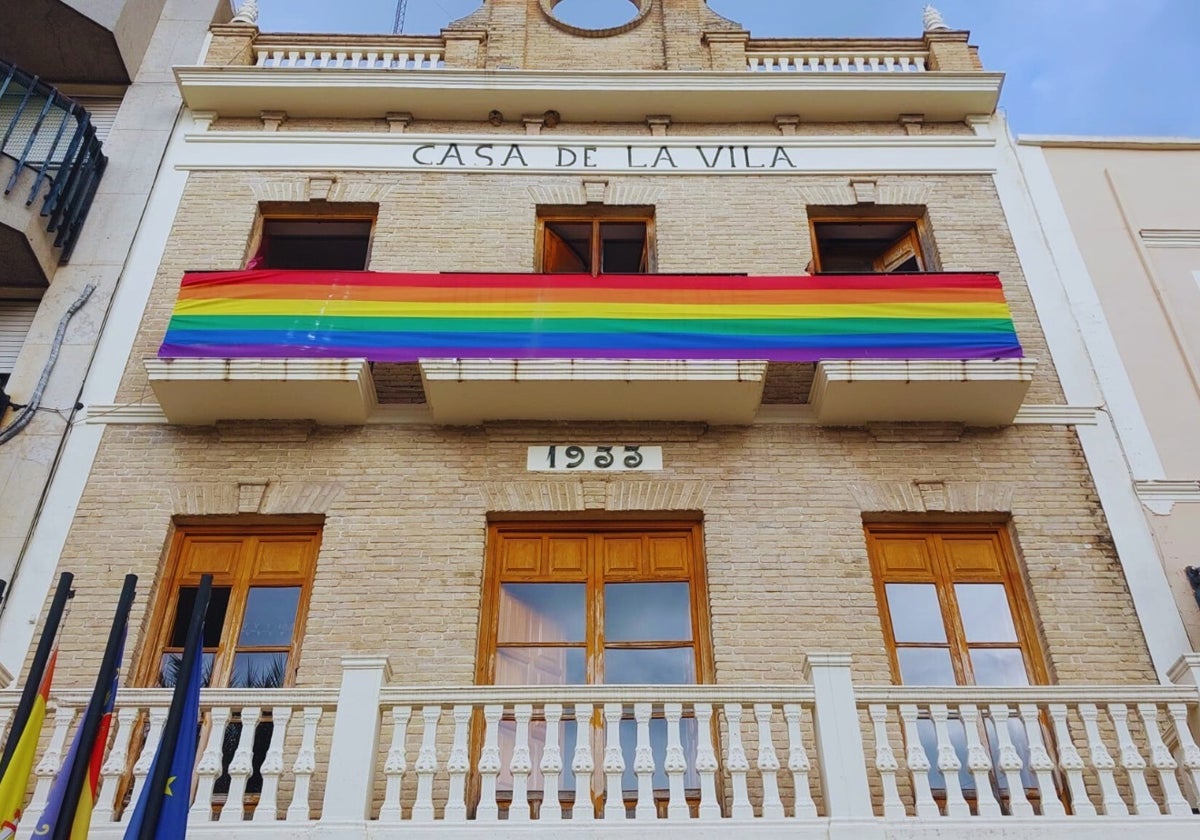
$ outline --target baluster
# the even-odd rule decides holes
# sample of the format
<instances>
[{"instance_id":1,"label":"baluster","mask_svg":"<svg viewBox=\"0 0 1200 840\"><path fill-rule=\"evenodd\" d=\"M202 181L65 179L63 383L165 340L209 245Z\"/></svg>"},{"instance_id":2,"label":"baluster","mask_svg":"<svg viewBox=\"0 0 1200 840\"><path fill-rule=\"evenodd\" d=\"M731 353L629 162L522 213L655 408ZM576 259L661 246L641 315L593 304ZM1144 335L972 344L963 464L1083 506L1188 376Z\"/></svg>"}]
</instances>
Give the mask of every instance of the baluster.
<instances>
[{"instance_id":1,"label":"baluster","mask_svg":"<svg viewBox=\"0 0 1200 840\"><path fill-rule=\"evenodd\" d=\"M101 780L100 795L93 811L91 823L93 827L114 822L115 796L128 763L128 750L132 739L134 724L140 711L135 707L122 707L116 714L116 730L112 748L101 769Z\"/></svg>"},{"instance_id":2,"label":"baluster","mask_svg":"<svg viewBox=\"0 0 1200 840\"><path fill-rule=\"evenodd\" d=\"M168 711L166 707L150 708L148 713L149 727L147 735L141 751L133 769L134 780L131 792L130 802L135 804L140 796L160 741ZM121 823L127 823L132 815L134 807L127 807L122 812Z\"/></svg>"},{"instance_id":3,"label":"baluster","mask_svg":"<svg viewBox=\"0 0 1200 840\"><path fill-rule=\"evenodd\" d=\"M230 707L213 707L208 714L210 724L207 744L195 771L198 781L195 799L189 813L189 820L200 822L211 821L213 789L217 778L221 775L223 759L223 747L225 731L231 714Z\"/></svg>"},{"instance_id":4,"label":"baluster","mask_svg":"<svg viewBox=\"0 0 1200 840\"><path fill-rule=\"evenodd\" d=\"M379 53L374 51L370 51L366 53L366 67L369 69L376 69L379 56Z\"/></svg>"},{"instance_id":5,"label":"baluster","mask_svg":"<svg viewBox=\"0 0 1200 840\"><path fill-rule=\"evenodd\" d=\"M483 744L477 769L481 778L481 795L477 813L477 820L483 822L498 820L498 805L496 796L497 778L501 768L501 761L498 743L498 734L499 722L503 714L503 706L498 704L484 706L485 731Z\"/></svg>"},{"instance_id":6,"label":"baluster","mask_svg":"<svg viewBox=\"0 0 1200 840\"><path fill-rule=\"evenodd\" d=\"M595 817L592 795L593 774L595 766L591 745L591 733L593 706L589 704L575 704L574 709L576 724L576 741L573 754L572 769L575 775L576 788L571 817L573 822L593 822Z\"/></svg>"},{"instance_id":7,"label":"baluster","mask_svg":"<svg viewBox=\"0 0 1200 840\"><path fill-rule=\"evenodd\" d=\"M259 708L244 708L241 712L241 731L238 745L229 765L230 785L225 804L218 820L225 823L244 821L244 795L246 782L252 771L254 731L261 712Z\"/></svg>"},{"instance_id":8,"label":"baluster","mask_svg":"<svg viewBox=\"0 0 1200 840\"><path fill-rule=\"evenodd\" d=\"M899 62L901 72L909 72L910 66L910 58L907 56L900 56L898 60Z\"/></svg>"},{"instance_id":9,"label":"baluster","mask_svg":"<svg viewBox=\"0 0 1200 840\"><path fill-rule=\"evenodd\" d=\"M775 56L766 56L764 59L764 70L767 72L771 72L775 70Z\"/></svg>"},{"instance_id":10,"label":"baluster","mask_svg":"<svg viewBox=\"0 0 1200 840\"><path fill-rule=\"evenodd\" d=\"M849 68L849 62L847 56L839 56L837 59L837 68L839 72L848 72Z\"/></svg>"},{"instance_id":11,"label":"baluster","mask_svg":"<svg viewBox=\"0 0 1200 840\"><path fill-rule=\"evenodd\" d=\"M1094 816L1098 813L1087 793L1082 774L1085 764L1072 739L1067 720L1067 707L1062 704L1050 704L1048 710L1053 724L1056 746L1059 756L1059 766L1066 773L1074 814L1082 816ZM1034 757L1033 748L1034 726L1037 720L1036 707L1021 705L1020 710L1031 745L1031 764ZM1043 788L1043 814L1047 813L1047 796ZM1039 787L1042 782L1039 776Z\"/></svg>"},{"instance_id":12,"label":"baluster","mask_svg":"<svg viewBox=\"0 0 1200 840\"><path fill-rule=\"evenodd\" d=\"M1189 726L1187 705L1180 703L1172 703L1167 705L1168 713L1172 720L1177 740L1179 753L1181 757L1180 763L1185 770L1191 784L1191 790L1196 798L1193 804L1200 809L1200 747L1196 744Z\"/></svg>"},{"instance_id":13,"label":"baluster","mask_svg":"<svg viewBox=\"0 0 1200 840\"><path fill-rule=\"evenodd\" d=\"M1167 813L1171 815L1191 815L1191 808L1183 794L1176 776L1178 765L1165 743L1158 725L1158 706L1152 703L1144 703L1136 705L1149 742L1152 765L1156 771L1165 800Z\"/></svg>"},{"instance_id":14,"label":"baluster","mask_svg":"<svg viewBox=\"0 0 1200 840\"><path fill-rule=\"evenodd\" d=\"M412 822L432 822L434 818L433 795L433 781L437 768L436 731L442 712L441 706L424 706L422 713L424 723L421 744L415 765L418 782L417 796L412 809ZM484 811L484 803L480 803L480 813ZM494 809L495 803L493 791L492 804ZM492 778L494 785L494 774Z\"/></svg>"},{"instance_id":15,"label":"baluster","mask_svg":"<svg viewBox=\"0 0 1200 840\"><path fill-rule=\"evenodd\" d=\"M449 786L446 804L444 810L444 818L446 822L465 822L467 818L467 809L465 800L466 778L470 770L468 746L468 725L473 712L473 706L459 704L453 707L454 731L451 749L447 763L447 769L449 776Z\"/></svg>"},{"instance_id":16,"label":"baluster","mask_svg":"<svg viewBox=\"0 0 1200 840\"><path fill-rule=\"evenodd\" d=\"M883 812L885 818L901 818L906 816L906 811L898 790L896 776L899 766L889 739L887 728L888 718L887 706L880 704L872 704L868 710L873 726L875 745L875 766L880 775L883 789Z\"/></svg>"},{"instance_id":17,"label":"baluster","mask_svg":"<svg viewBox=\"0 0 1200 840\"><path fill-rule=\"evenodd\" d=\"M1023 762L1012 740L1009 728L1010 710L1006 704L991 704L988 709L995 728L998 750L998 767L1004 774L1009 792L1010 813L1015 816L1034 816L1034 811L1026 795L1022 776ZM1042 795L1057 799L1050 773L1053 768L1047 753L1045 764L1041 769L1033 767L1038 775L1039 786L1044 783L1049 784L1049 790Z\"/></svg>"},{"instance_id":18,"label":"baluster","mask_svg":"<svg viewBox=\"0 0 1200 840\"><path fill-rule=\"evenodd\" d=\"M880 60L878 56L871 56L869 59L869 67L872 72L880 72Z\"/></svg>"},{"instance_id":19,"label":"baluster","mask_svg":"<svg viewBox=\"0 0 1200 840\"><path fill-rule=\"evenodd\" d=\"M333 59L332 52L328 51L322 51L320 55L320 67L330 67Z\"/></svg>"},{"instance_id":20,"label":"baluster","mask_svg":"<svg viewBox=\"0 0 1200 840\"><path fill-rule=\"evenodd\" d=\"M777 775L781 766L774 746L771 722L774 710L771 704L755 704L754 713L757 724L759 745L756 766L760 773L763 790L762 807L762 819L782 819L784 815L783 804L779 794Z\"/></svg>"},{"instance_id":21,"label":"baluster","mask_svg":"<svg viewBox=\"0 0 1200 840\"><path fill-rule=\"evenodd\" d=\"M785 704L783 710L788 730L788 768L793 777L794 793L794 818L799 819L817 819L817 811L812 798L809 780L811 765L803 741L803 735L801 727L801 706L797 704Z\"/></svg>"},{"instance_id":22,"label":"baluster","mask_svg":"<svg viewBox=\"0 0 1200 840\"><path fill-rule=\"evenodd\" d=\"M287 820L291 822L306 821L310 819L309 791L312 777L316 767L316 742L317 728L324 711L322 707L305 707L303 714L304 725L300 747L293 765L294 786L292 799L287 811Z\"/></svg>"},{"instance_id":23,"label":"baluster","mask_svg":"<svg viewBox=\"0 0 1200 840\"><path fill-rule=\"evenodd\" d=\"M512 798L509 811L509 822L529 822L531 814L528 793L528 780L533 767L529 745L529 726L532 715L532 704L519 704L514 707L515 726L515 743L509 767L513 782Z\"/></svg>"},{"instance_id":24,"label":"baluster","mask_svg":"<svg viewBox=\"0 0 1200 840\"><path fill-rule=\"evenodd\" d=\"M425 69L426 62L429 57L427 53L419 53L414 56L415 60L414 69Z\"/></svg>"},{"instance_id":25,"label":"baluster","mask_svg":"<svg viewBox=\"0 0 1200 840\"><path fill-rule=\"evenodd\" d=\"M634 762L634 770L637 782L638 795L635 810L635 819L653 820L656 816L656 811L653 793L653 778L655 770L655 762L650 744L649 725L651 713L651 703L637 703L634 708L636 727L636 742Z\"/></svg>"},{"instance_id":26,"label":"baluster","mask_svg":"<svg viewBox=\"0 0 1200 840\"><path fill-rule=\"evenodd\" d=\"M962 766L952 742L948 726L949 712L946 704L930 704L930 716L934 724L937 746L937 765L943 776L946 792L946 817L969 816L969 808L962 794L959 772Z\"/></svg>"},{"instance_id":27,"label":"baluster","mask_svg":"<svg viewBox=\"0 0 1200 840\"><path fill-rule=\"evenodd\" d=\"M431 59L435 68L439 68L444 67L444 54L441 50L436 53L431 55Z\"/></svg>"},{"instance_id":28,"label":"baluster","mask_svg":"<svg viewBox=\"0 0 1200 840\"><path fill-rule=\"evenodd\" d=\"M883 59L885 67L885 72L895 72L895 61L894 57L890 56L884 56Z\"/></svg>"},{"instance_id":29,"label":"baluster","mask_svg":"<svg viewBox=\"0 0 1200 840\"><path fill-rule=\"evenodd\" d=\"M346 66L348 59L348 53L342 49L334 53L334 66L341 68Z\"/></svg>"},{"instance_id":30,"label":"baluster","mask_svg":"<svg viewBox=\"0 0 1200 840\"><path fill-rule=\"evenodd\" d=\"M268 51L260 49L255 51L256 55L256 59L255 66L262 67L267 66L267 61L270 54Z\"/></svg>"},{"instance_id":31,"label":"baluster","mask_svg":"<svg viewBox=\"0 0 1200 840\"><path fill-rule=\"evenodd\" d=\"M15 707L0 708L0 740L5 739L7 735L9 724L15 713Z\"/></svg>"},{"instance_id":32,"label":"baluster","mask_svg":"<svg viewBox=\"0 0 1200 840\"><path fill-rule=\"evenodd\" d=\"M920 739L918 724L918 708L912 704L903 704L898 709L902 720L906 745L906 762L915 794L915 807L917 818L934 818L940 815L937 805L932 795L929 779L930 763Z\"/></svg>"},{"instance_id":33,"label":"baluster","mask_svg":"<svg viewBox=\"0 0 1200 840\"><path fill-rule=\"evenodd\" d=\"M287 730L292 714L292 708L288 706L272 707L271 714L272 731L270 743L260 768L262 786L259 799L251 820L257 822L278 821L278 796L279 782L284 766L284 752Z\"/></svg>"},{"instance_id":34,"label":"baluster","mask_svg":"<svg viewBox=\"0 0 1200 840\"><path fill-rule=\"evenodd\" d=\"M821 58L818 56L809 56L807 62L810 72L816 73L821 71Z\"/></svg>"},{"instance_id":35,"label":"baluster","mask_svg":"<svg viewBox=\"0 0 1200 840\"><path fill-rule=\"evenodd\" d=\"M559 798L559 780L563 767L562 753L560 747L560 725L563 709L562 704L545 704L543 711L545 726L545 740L541 761L539 766L543 779L543 797L539 815L540 822L557 822L562 820L562 810Z\"/></svg>"},{"instance_id":36,"label":"baluster","mask_svg":"<svg viewBox=\"0 0 1200 840\"><path fill-rule=\"evenodd\" d=\"M358 69L365 67L365 54L361 51L354 51L351 56L351 68Z\"/></svg>"},{"instance_id":37,"label":"baluster","mask_svg":"<svg viewBox=\"0 0 1200 840\"><path fill-rule=\"evenodd\" d=\"M402 818L401 796L403 776L407 769L406 750L407 731L412 711L411 706L397 706L392 709L393 732L384 768L386 780L384 802L380 810L379 819L381 823L399 823Z\"/></svg>"},{"instance_id":38,"label":"baluster","mask_svg":"<svg viewBox=\"0 0 1200 840\"><path fill-rule=\"evenodd\" d=\"M619 733L619 725L622 714L622 705L618 703L605 703L604 708L604 716L606 724L605 735L606 739L603 765L606 781L604 815L605 819L619 820L625 818L626 814L623 800L622 781L625 768L625 763L620 744Z\"/></svg>"},{"instance_id":39,"label":"baluster","mask_svg":"<svg viewBox=\"0 0 1200 840\"><path fill-rule=\"evenodd\" d=\"M1128 724L1128 707L1122 703L1108 704L1108 713L1116 730L1122 767L1126 772L1133 794L1134 810L1139 815L1158 815L1162 813L1150 793L1145 777L1146 761L1141 755L1133 740Z\"/></svg>"},{"instance_id":40,"label":"baluster","mask_svg":"<svg viewBox=\"0 0 1200 840\"><path fill-rule=\"evenodd\" d=\"M398 63L397 65L398 69L408 69L411 54L406 52L396 54Z\"/></svg>"},{"instance_id":41,"label":"baluster","mask_svg":"<svg viewBox=\"0 0 1200 840\"><path fill-rule=\"evenodd\" d=\"M1098 724L1098 710L1094 703L1079 704L1078 710L1083 721L1088 740L1088 750L1092 767L1097 771L1102 795L1103 812L1109 816L1130 814L1127 805L1121 798L1115 782L1114 771L1116 765L1102 739Z\"/></svg>"},{"instance_id":42,"label":"baluster","mask_svg":"<svg viewBox=\"0 0 1200 840\"><path fill-rule=\"evenodd\" d=\"M35 769L36 785L33 796L26 811L39 816L45 809L54 780L62 764L64 748L69 728L75 717L76 711L73 707L58 705L55 710L53 732L47 747Z\"/></svg>"},{"instance_id":43,"label":"baluster","mask_svg":"<svg viewBox=\"0 0 1200 840\"><path fill-rule=\"evenodd\" d=\"M381 54L381 69L391 69L394 67L395 53L391 51L386 51Z\"/></svg>"},{"instance_id":44,"label":"baluster","mask_svg":"<svg viewBox=\"0 0 1200 840\"><path fill-rule=\"evenodd\" d=\"M697 724L697 735L698 741L697 750L696 769L700 777L701 797L698 812L700 820L718 820L721 816L721 807L717 800L715 781L715 774L718 767L713 739L712 717L713 709L711 703L697 703L693 706Z\"/></svg>"},{"instance_id":45,"label":"baluster","mask_svg":"<svg viewBox=\"0 0 1200 840\"><path fill-rule=\"evenodd\" d=\"M990 776L992 764L988 749L981 740L979 727L980 717L976 704L963 704L958 709L966 737L968 766L976 785L977 809L978 816L1000 816L1001 811L992 789Z\"/></svg>"},{"instance_id":46,"label":"baluster","mask_svg":"<svg viewBox=\"0 0 1200 840\"><path fill-rule=\"evenodd\" d=\"M854 56L853 61L855 71L860 73L864 71L865 59L861 56Z\"/></svg>"},{"instance_id":47,"label":"baluster","mask_svg":"<svg viewBox=\"0 0 1200 840\"><path fill-rule=\"evenodd\" d=\"M739 703L725 704L724 711L729 731L729 745L727 759L727 765L731 778L733 790L732 819L750 819L754 817L753 808L748 795L747 780L749 765L743 744L741 725L743 708Z\"/></svg>"},{"instance_id":48,"label":"baluster","mask_svg":"<svg viewBox=\"0 0 1200 840\"><path fill-rule=\"evenodd\" d=\"M759 57L755 55L748 56L748 69L752 72L757 72L760 67L760 61Z\"/></svg>"},{"instance_id":49,"label":"baluster","mask_svg":"<svg viewBox=\"0 0 1200 840\"><path fill-rule=\"evenodd\" d=\"M913 60L915 67L916 72L926 72L926 58L923 56L916 56Z\"/></svg>"},{"instance_id":50,"label":"baluster","mask_svg":"<svg viewBox=\"0 0 1200 840\"><path fill-rule=\"evenodd\" d=\"M299 67L299 51L293 50L288 52L288 66L293 67Z\"/></svg>"},{"instance_id":51,"label":"baluster","mask_svg":"<svg viewBox=\"0 0 1200 840\"><path fill-rule=\"evenodd\" d=\"M664 762L664 769L668 777L669 796L667 814L668 820L687 820L690 814L686 799L684 775L687 770L686 758L682 747L680 730L682 715L682 703L665 703L664 708L664 715L667 725L667 745Z\"/></svg>"}]
</instances>

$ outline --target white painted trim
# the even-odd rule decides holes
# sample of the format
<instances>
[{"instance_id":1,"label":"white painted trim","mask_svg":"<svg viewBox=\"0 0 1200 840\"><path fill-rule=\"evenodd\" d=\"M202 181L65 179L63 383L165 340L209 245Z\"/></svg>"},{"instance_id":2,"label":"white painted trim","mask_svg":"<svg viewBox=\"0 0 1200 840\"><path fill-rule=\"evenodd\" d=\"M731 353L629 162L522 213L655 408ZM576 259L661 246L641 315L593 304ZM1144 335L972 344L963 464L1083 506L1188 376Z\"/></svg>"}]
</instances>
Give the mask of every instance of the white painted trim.
<instances>
[{"instance_id":1,"label":"white painted trim","mask_svg":"<svg viewBox=\"0 0 1200 840\"><path fill-rule=\"evenodd\" d=\"M173 166L182 149L184 132L190 128L190 119L185 112L174 128L144 214L116 288L109 315L84 386L82 400L87 405L112 403L132 348L188 176ZM7 598L8 602L0 622L0 661L19 674L32 640L35 627L104 432L102 425L79 423L70 431L61 461L50 488L43 513L32 536L21 572Z\"/></svg>"},{"instance_id":2,"label":"white painted trim","mask_svg":"<svg viewBox=\"0 0 1200 840\"><path fill-rule=\"evenodd\" d=\"M1096 136L1048 135L1019 135L1017 139L1018 146L1037 146L1047 148L1092 148L1138 150L1200 150L1200 138L1176 137Z\"/></svg>"},{"instance_id":3,"label":"white painted trim","mask_svg":"<svg viewBox=\"0 0 1200 840\"><path fill-rule=\"evenodd\" d=\"M1200 503L1200 480L1159 480L1155 481L1134 481L1134 487L1143 504L1154 513L1160 515L1169 515L1175 503Z\"/></svg>"},{"instance_id":4,"label":"white painted trim","mask_svg":"<svg viewBox=\"0 0 1200 840\"><path fill-rule=\"evenodd\" d=\"M1144 229L1139 232L1139 236L1146 247L1181 248L1200 248L1200 230L1176 229Z\"/></svg>"},{"instance_id":5,"label":"white painted trim","mask_svg":"<svg viewBox=\"0 0 1200 840\"><path fill-rule=\"evenodd\" d=\"M186 152L176 165L189 170L261 171L329 170L592 175L798 175L815 173L876 174L992 174L995 170L995 139L971 136L804 137L800 138L674 137L669 138L505 135L290 131L282 132L206 130L186 135ZM441 159L450 143L458 145L463 163L424 165L416 161ZM502 165L512 145L521 148L523 157ZM777 161L777 150L783 150L793 165L762 166ZM675 167L656 153L662 148L670 149ZM703 147L715 165L708 166L696 147ZM474 150L482 146L494 162L490 164ZM559 165L569 157L558 149L568 149L575 159L567 165ZM738 154L713 150L734 147Z\"/></svg>"},{"instance_id":6,"label":"white painted trim","mask_svg":"<svg viewBox=\"0 0 1200 840\"><path fill-rule=\"evenodd\" d=\"M1069 404L1102 404L1101 395L1107 400L1107 410L1097 413L1098 424L1076 426L1156 672L1166 684L1170 667L1191 647L1161 562L1156 543L1130 479L1131 463L1158 470L1153 477L1161 477L1161 466L1097 300L1040 148L1016 149L1000 116L989 127L1000 139L1001 165L994 180L1038 315ZM1095 370L1105 373L1103 392Z\"/></svg>"},{"instance_id":7,"label":"white painted trim","mask_svg":"<svg viewBox=\"0 0 1200 840\"><path fill-rule=\"evenodd\" d=\"M91 404L81 415L82 422L91 425L169 425L167 417L156 403L135 404ZM1055 405L1022 405L1012 425L1097 425L1101 409L1091 406ZM752 425L817 425L818 421L810 404L761 404ZM385 405L377 407L367 419L366 425L435 425L434 421L426 404Z\"/></svg>"}]
</instances>

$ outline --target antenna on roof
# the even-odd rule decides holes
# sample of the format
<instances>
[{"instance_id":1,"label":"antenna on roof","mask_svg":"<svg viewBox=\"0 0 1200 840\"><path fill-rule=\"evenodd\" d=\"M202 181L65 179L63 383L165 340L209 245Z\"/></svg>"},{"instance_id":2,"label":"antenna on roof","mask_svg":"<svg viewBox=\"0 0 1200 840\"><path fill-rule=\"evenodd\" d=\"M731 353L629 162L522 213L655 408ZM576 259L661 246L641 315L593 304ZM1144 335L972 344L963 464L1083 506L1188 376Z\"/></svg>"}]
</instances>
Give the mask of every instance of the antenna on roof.
<instances>
[{"instance_id":1,"label":"antenna on roof","mask_svg":"<svg viewBox=\"0 0 1200 840\"><path fill-rule=\"evenodd\" d=\"M394 20L392 34L399 34L403 32L407 4L407 0L398 0Z\"/></svg>"}]
</instances>

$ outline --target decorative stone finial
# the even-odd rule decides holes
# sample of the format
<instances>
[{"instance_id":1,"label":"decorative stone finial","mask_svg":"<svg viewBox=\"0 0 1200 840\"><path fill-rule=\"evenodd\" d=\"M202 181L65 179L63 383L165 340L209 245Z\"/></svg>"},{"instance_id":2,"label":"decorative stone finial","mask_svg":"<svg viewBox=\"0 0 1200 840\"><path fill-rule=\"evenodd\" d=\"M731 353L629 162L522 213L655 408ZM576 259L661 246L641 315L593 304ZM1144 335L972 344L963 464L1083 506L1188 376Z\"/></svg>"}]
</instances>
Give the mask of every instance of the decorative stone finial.
<instances>
[{"instance_id":1,"label":"decorative stone finial","mask_svg":"<svg viewBox=\"0 0 1200 840\"><path fill-rule=\"evenodd\" d=\"M236 24L257 25L259 12L257 0L246 0L242 4L237 13L230 22Z\"/></svg>"},{"instance_id":2,"label":"decorative stone finial","mask_svg":"<svg viewBox=\"0 0 1200 840\"><path fill-rule=\"evenodd\" d=\"M923 15L924 31L928 32L935 31L949 31L950 27L946 24L941 13L931 4L927 4L924 8Z\"/></svg>"}]
</instances>

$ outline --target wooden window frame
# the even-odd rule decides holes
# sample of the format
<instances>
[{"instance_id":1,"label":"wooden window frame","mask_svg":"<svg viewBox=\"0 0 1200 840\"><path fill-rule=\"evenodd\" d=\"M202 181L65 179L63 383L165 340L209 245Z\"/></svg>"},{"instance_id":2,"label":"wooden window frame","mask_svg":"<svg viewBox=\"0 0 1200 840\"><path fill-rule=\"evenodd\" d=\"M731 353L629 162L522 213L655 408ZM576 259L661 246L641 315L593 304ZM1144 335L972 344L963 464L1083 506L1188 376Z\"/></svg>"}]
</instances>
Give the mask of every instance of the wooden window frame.
<instances>
[{"instance_id":1,"label":"wooden window frame","mask_svg":"<svg viewBox=\"0 0 1200 840\"><path fill-rule=\"evenodd\" d=\"M822 272L821 259L817 231L817 224L910 224L910 231L906 235L913 240L914 249L920 263L919 273L933 273L941 270L936 247L934 243L926 208L914 208L910 210L887 210L879 208L859 209L847 207L833 208L809 208L807 215L812 258L811 266L814 273Z\"/></svg>"},{"instance_id":2,"label":"wooden window frame","mask_svg":"<svg viewBox=\"0 0 1200 840\"><path fill-rule=\"evenodd\" d=\"M693 637L689 645L680 643L677 647L694 647L696 684L710 684L715 682L701 522L675 520L582 521L550 522L498 521L489 523L477 654L476 681L478 685L494 685L499 617L500 584L507 582L545 583L585 583L585 663L586 685L604 685L593 678L602 673L605 644L603 632L603 587L606 582L688 582ZM578 577L542 575L511 581L501 574L499 552L500 536L507 533L556 534L575 532L582 534L646 533L668 531L689 533L691 568L686 575L632 576L606 575L598 567L598 558L593 546L589 547L588 567L585 582ZM607 647L668 647L670 642L631 642Z\"/></svg>"},{"instance_id":3,"label":"wooden window frame","mask_svg":"<svg viewBox=\"0 0 1200 840\"><path fill-rule=\"evenodd\" d=\"M225 687L231 675L249 591L252 586L301 587L283 687L293 687L298 669L323 527L317 524L241 525L233 524L181 524L176 526L171 542L164 574L152 607L150 624L142 654L134 671L136 685L157 688L162 656L173 628L180 587L199 586L202 571L183 569L183 549L189 540L195 538L242 538L242 548L233 573L214 573L213 586L230 586L232 591L213 665L210 683L211 687ZM305 569L297 573L254 577L252 563L246 562L251 545L263 537L289 537L306 538L311 542Z\"/></svg>"},{"instance_id":4,"label":"wooden window frame","mask_svg":"<svg viewBox=\"0 0 1200 840\"><path fill-rule=\"evenodd\" d=\"M560 207L539 209L535 237L535 273L546 274L565 274L569 276L588 276L597 277L609 272L602 272L600 228L601 223L639 223L645 225L645 274L657 273L655 222L654 207L622 206L581 207L575 206ZM548 271L545 265L546 227L548 223L592 224L591 249L591 271L570 273Z\"/></svg>"},{"instance_id":5,"label":"wooden window frame","mask_svg":"<svg viewBox=\"0 0 1200 840\"><path fill-rule=\"evenodd\" d=\"M955 583L1003 583L1017 637L1017 643L993 644L989 646L1009 648L1019 647L1022 652L1030 685L1049 685L1049 675L1023 579L1020 574L1007 526L1001 523L981 524L934 524L924 525L867 523L864 528L884 639L894 683L903 685L893 625L885 588L888 583L931 583L935 585L957 685L974 685L969 653L971 648L987 648L990 644L976 642L968 644L954 588ZM994 539L998 548L999 574L951 575L941 551L933 550L932 543L942 535L964 535L973 534ZM921 572L884 574L880 552L875 545L876 535L922 538L930 541L934 567L932 576Z\"/></svg>"},{"instance_id":6,"label":"wooden window frame","mask_svg":"<svg viewBox=\"0 0 1200 840\"><path fill-rule=\"evenodd\" d=\"M378 220L379 204L371 202L310 202L260 202L248 242L243 265L248 265L260 252L264 244L267 223L276 221L337 222L366 222L370 224L370 232L368 236L366 257L362 270L370 270Z\"/></svg>"}]
</instances>

